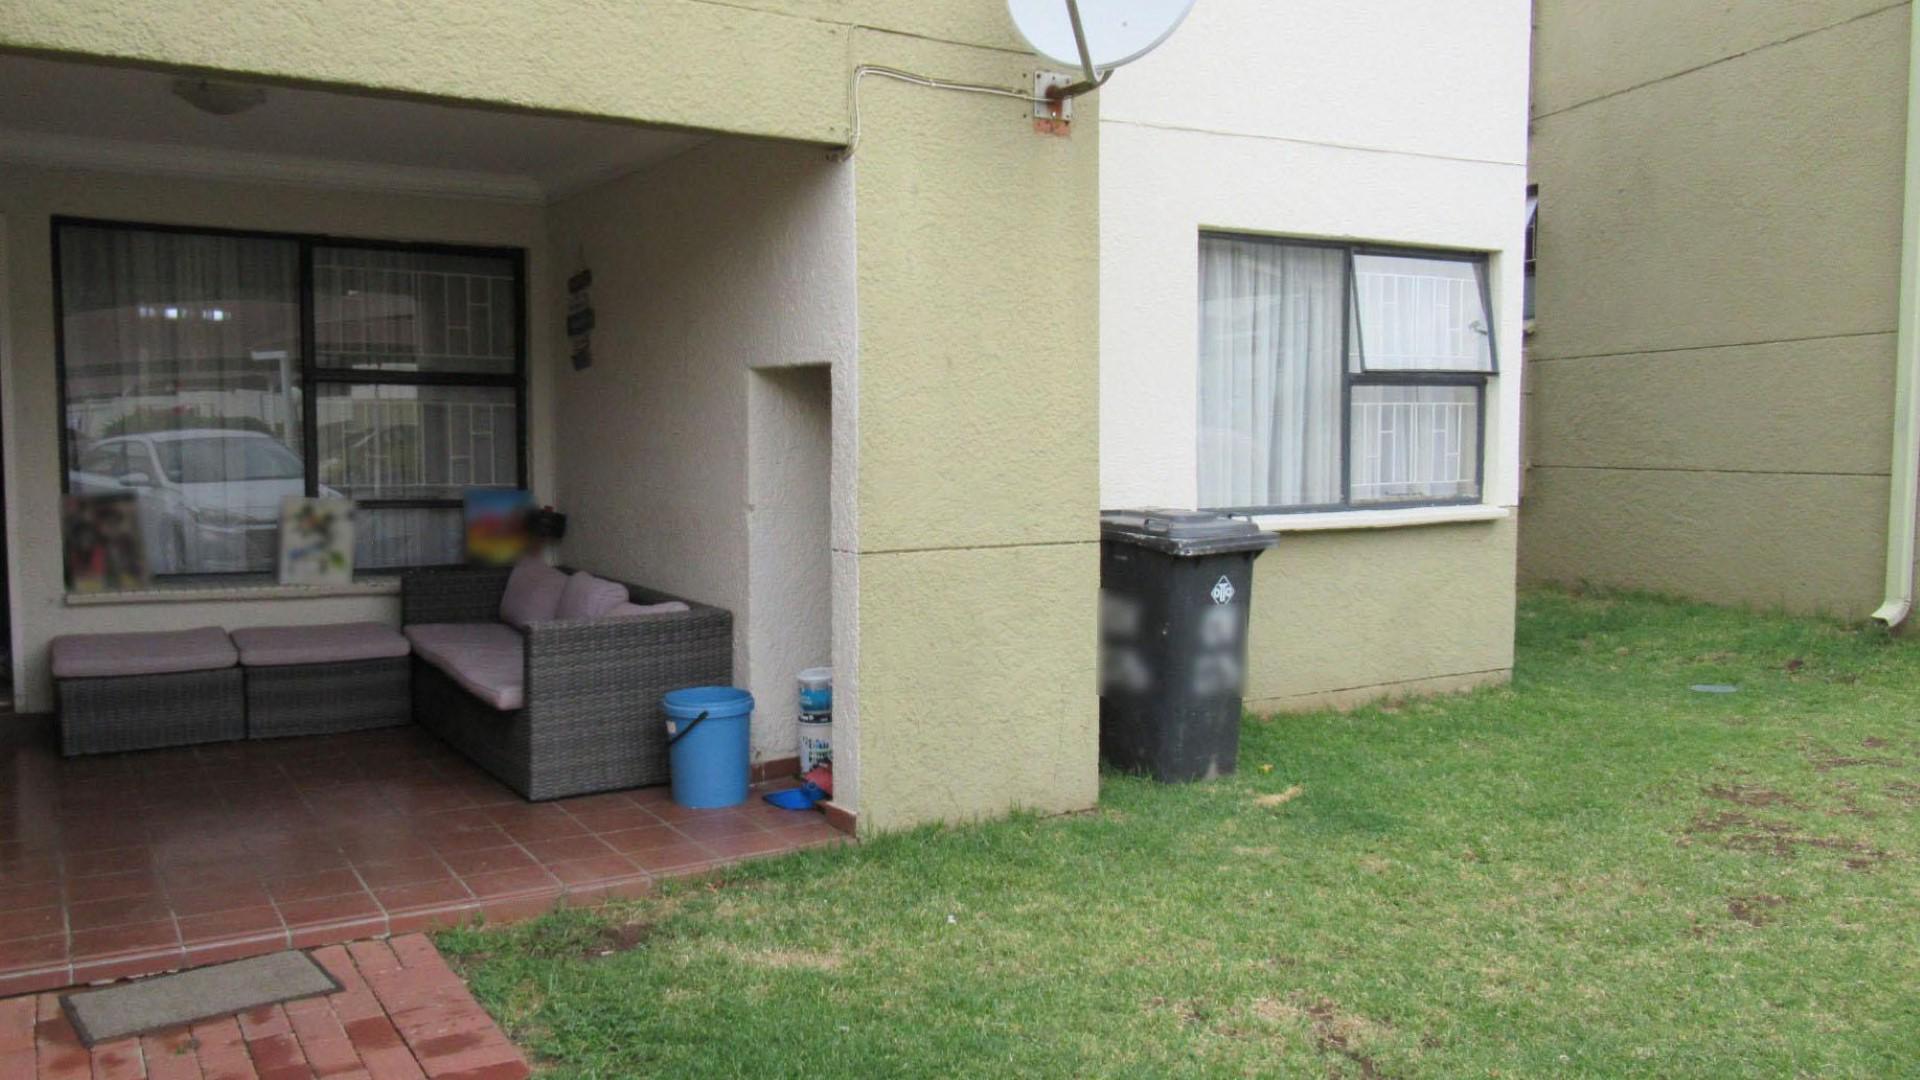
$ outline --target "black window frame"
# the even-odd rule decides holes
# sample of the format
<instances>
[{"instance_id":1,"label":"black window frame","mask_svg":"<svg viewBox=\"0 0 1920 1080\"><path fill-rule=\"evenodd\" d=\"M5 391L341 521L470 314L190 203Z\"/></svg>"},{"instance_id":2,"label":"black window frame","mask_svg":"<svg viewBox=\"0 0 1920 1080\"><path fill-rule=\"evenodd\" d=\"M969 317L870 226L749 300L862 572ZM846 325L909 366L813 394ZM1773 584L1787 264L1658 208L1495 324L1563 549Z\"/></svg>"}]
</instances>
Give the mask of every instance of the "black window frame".
<instances>
[{"instance_id":1,"label":"black window frame","mask_svg":"<svg viewBox=\"0 0 1920 1080\"><path fill-rule=\"evenodd\" d=\"M1329 249L1343 252L1342 273L1341 371L1340 501L1287 506L1208 506L1200 509L1243 516L1269 516L1485 505L1487 408L1488 384L1500 374L1500 355L1492 283L1492 253L1460 250L1322 240L1208 229L1200 232L1201 240L1211 237L1273 244L1277 246ZM1450 371L1356 371L1357 289L1355 255L1409 257L1477 264L1482 303L1489 319L1489 369L1482 372ZM1476 391L1476 426L1475 495L1452 498L1354 502L1352 496L1352 444L1353 388L1357 386L1422 387L1473 387Z\"/></svg>"},{"instance_id":2,"label":"black window frame","mask_svg":"<svg viewBox=\"0 0 1920 1080\"><path fill-rule=\"evenodd\" d=\"M60 491L69 494L73 450L67 420L68 407L61 235L69 227L287 241L298 246L299 389L302 419L301 452L306 496L317 497L320 489L317 418L319 391L322 386L381 385L469 387L512 389L515 403L515 464L519 488L527 489L529 472L528 403L528 290L526 249L518 247L368 238L335 234L157 223L53 214L50 223L55 360L59 415ZM514 372L503 374L395 371L319 365L315 347L314 251L320 247L494 258L509 261L513 272ZM462 499L411 498L354 500L359 509L462 509ZM156 577L190 579L261 577L262 571L197 571ZM355 570L355 576L397 574L418 566L393 566Z\"/></svg>"}]
</instances>

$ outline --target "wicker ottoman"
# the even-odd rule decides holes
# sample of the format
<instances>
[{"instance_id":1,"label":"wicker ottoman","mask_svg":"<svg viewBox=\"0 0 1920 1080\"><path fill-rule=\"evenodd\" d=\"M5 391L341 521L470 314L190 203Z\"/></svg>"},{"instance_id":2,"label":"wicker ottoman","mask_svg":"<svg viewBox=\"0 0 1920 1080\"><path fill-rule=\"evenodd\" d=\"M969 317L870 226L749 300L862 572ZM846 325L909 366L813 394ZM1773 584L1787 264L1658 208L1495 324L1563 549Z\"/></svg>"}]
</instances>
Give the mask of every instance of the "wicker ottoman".
<instances>
[{"instance_id":1,"label":"wicker ottoman","mask_svg":"<svg viewBox=\"0 0 1920 1080\"><path fill-rule=\"evenodd\" d=\"M411 721L410 647L407 639L394 629L376 622L307 626L249 628L235 631L232 636L245 674L246 734L250 738L327 734L407 724Z\"/></svg>"},{"instance_id":2,"label":"wicker ottoman","mask_svg":"<svg viewBox=\"0 0 1920 1080\"><path fill-rule=\"evenodd\" d=\"M243 738L245 731L243 684L236 651L223 629L210 627L179 631L61 636L51 643L51 660L59 710L63 753L69 756L173 746Z\"/></svg>"}]
</instances>

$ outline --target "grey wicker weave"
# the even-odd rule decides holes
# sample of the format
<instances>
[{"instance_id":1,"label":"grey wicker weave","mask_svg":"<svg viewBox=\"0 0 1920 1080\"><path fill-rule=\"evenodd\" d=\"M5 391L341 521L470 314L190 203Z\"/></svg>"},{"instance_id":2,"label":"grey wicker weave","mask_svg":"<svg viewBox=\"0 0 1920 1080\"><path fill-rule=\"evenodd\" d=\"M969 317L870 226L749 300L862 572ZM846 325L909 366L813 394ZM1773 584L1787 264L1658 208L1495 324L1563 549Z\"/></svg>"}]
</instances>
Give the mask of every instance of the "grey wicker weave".
<instances>
[{"instance_id":1,"label":"grey wicker weave","mask_svg":"<svg viewBox=\"0 0 1920 1080\"><path fill-rule=\"evenodd\" d=\"M408 724L411 715L410 658L404 657L301 665L253 666L245 668L246 734L249 738L320 735Z\"/></svg>"},{"instance_id":2,"label":"grey wicker weave","mask_svg":"<svg viewBox=\"0 0 1920 1080\"><path fill-rule=\"evenodd\" d=\"M241 739L246 732L242 672L238 666L221 669L151 675L56 679L63 753L68 756L125 751Z\"/></svg>"},{"instance_id":3,"label":"grey wicker weave","mask_svg":"<svg viewBox=\"0 0 1920 1080\"><path fill-rule=\"evenodd\" d=\"M466 691L436 667L415 656L413 672L414 718L529 800L540 800L661 783L668 779L662 696L669 690L698 685L726 685L732 680L732 615L725 610L687 601L690 611L624 618L536 623L525 634L524 706L513 712L498 711ZM402 577L402 623L496 622L507 571L459 569L412 572ZM681 599L622 582L634 603L649 604Z\"/></svg>"}]
</instances>

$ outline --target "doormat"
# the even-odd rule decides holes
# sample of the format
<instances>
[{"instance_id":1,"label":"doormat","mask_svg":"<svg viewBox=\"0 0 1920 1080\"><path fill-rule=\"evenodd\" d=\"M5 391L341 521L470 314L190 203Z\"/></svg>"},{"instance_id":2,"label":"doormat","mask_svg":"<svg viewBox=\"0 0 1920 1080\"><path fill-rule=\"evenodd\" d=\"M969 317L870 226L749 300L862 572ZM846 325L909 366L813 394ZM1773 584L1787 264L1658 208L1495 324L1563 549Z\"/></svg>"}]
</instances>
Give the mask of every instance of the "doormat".
<instances>
[{"instance_id":1,"label":"doormat","mask_svg":"<svg viewBox=\"0 0 1920 1080\"><path fill-rule=\"evenodd\" d=\"M62 996L61 1002L82 1043L87 1046L297 999L339 992L343 989L333 976L303 952L291 950Z\"/></svg>"}]
</instances>

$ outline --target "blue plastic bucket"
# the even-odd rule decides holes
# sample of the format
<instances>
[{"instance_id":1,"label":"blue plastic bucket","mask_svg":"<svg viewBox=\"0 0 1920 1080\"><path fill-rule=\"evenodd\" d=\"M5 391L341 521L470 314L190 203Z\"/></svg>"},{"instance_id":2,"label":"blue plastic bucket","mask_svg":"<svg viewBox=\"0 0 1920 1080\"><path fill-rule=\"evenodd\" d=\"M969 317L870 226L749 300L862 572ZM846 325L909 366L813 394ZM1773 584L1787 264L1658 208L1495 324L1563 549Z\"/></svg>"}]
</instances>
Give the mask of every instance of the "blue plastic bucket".
<instances>
[{"instance_id":1,"label":"blue plastic bucket","mask_svg":"<svg viewBox=\"0 0 1920 1080\"><path fill-rule=\"evenodd\" d=\"M670 691L662 700L668 719L671 784L674 802L693 809L727 807L743 803L748 795L750 751L750 720L754 705L753 695L743 690L726 687L700 687Z\"/></svg>"}]
</instances>

